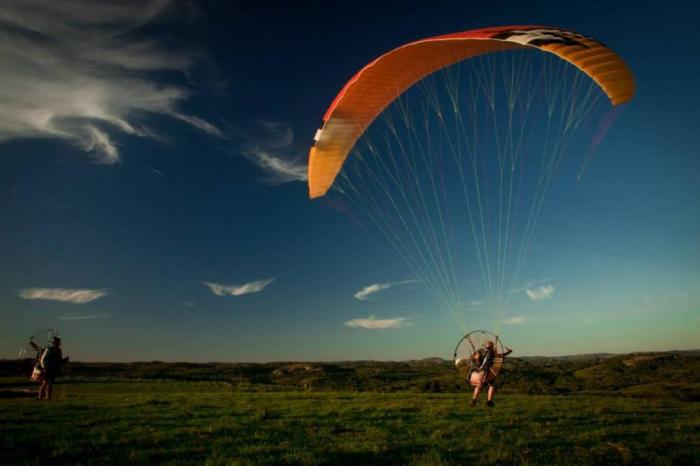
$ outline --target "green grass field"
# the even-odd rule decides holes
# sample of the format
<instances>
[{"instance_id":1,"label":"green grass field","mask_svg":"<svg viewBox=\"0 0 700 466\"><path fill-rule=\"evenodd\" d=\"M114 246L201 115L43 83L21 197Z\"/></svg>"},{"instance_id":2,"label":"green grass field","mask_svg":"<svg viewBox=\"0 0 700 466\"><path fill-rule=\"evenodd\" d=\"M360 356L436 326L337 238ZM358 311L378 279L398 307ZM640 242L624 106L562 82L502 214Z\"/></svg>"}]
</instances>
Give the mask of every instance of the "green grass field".
<instances>
[{"instance_id":1,"label":"green grass field","mask_svg":"<svg viewBox=\"0 0 700 466\"><path fill-rule=\"evenodd\" d=\"M468 407L466 394L303 392L254 393L237 391L235 385L219 382L126 381L120 382L88 382L57 385L53 402L41 402L28 398L0 399L0 464L80 463L103 464L123 463L276 464L693 464L700 462L700 403L596 396L501 395L494 410L483 405ZM11 386L14 379L5 379L0 386Z\"/></svg>"}]
</instances>

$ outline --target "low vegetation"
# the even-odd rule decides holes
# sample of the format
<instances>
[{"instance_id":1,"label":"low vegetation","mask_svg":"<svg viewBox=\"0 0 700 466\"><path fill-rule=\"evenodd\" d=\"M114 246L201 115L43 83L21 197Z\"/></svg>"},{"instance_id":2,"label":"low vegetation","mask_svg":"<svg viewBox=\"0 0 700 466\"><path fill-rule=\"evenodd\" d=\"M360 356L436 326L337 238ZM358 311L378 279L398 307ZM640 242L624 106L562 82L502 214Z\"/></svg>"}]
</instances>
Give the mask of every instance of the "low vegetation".
<instances>
[{"instance_id":1,"label":"low vegetation","mask_svg":"<svg viewBox=\"0 0 700 466\"><path fill-rule=\"evenodd\" d=\"M286 391L407 392L460 393L468 388L466 382L459 378L451 362L436 357L422 360L399 362L358 361L325 363L288 363L282 362L261 364L239 363L175 363L153 362L123 363L71 363L67 369L66 383L90 380L154 380L226 382L240 391ZM499 379L502 393L545 394L554 395L587 394L619 395L646 398L673 398L683 401L700 401L700 352L687 351L683 352L641 353L622 355L592 355L552 358L508 358ZM32 364L30 360L0 361L0 376L21 378L30 373Z\"/></svg>"},{"instance_id":2,"label":"low vegetation","mask_svg":"<svg viewBox=\"0 0 700 466\"><path fill-rule=\"evenodd\" d=\"M71 364L68 375L56 388L53 402L39 402L22 394L29 386L20 361L5 361L0 364L0 420L0 464L117 464L173 463L188 464L592 464L699 464L700 452L699 354L693 353L658 353L620 356L597 355L584 358L511 359L495 408L468 406L467 388L456 378L449 362L433 360L399 363L359 362L316 364L178 364L156 363L112 364Z\"/></svg>"}]
</instances>

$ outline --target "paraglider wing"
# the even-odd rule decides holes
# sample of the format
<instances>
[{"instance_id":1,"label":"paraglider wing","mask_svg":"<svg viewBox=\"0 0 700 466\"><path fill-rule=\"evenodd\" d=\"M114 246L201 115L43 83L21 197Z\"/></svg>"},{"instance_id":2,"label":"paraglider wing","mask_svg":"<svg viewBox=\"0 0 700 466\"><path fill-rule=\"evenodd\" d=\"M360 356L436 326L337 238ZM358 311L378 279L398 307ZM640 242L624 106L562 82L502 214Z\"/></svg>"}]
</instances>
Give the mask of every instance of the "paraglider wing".
<instances>
[{"instance_id":1,"label":"paraglider wing","mask_svg":"<svg viewBox=\"0 0 700 466\"><path fill-rule=\"evenodd\" d=\"M606 94L614 106L630 101L635 93L634 79L630 70L617 54L599 42L589 37L565 29L540 26L507 26L468 31L424 39L401 46L379 57L360 70L341 90L325 113L322 126L317 132L309 155L308 176L309 196L313 198L323 196L332 185L350 151L363 132L386 107L413 84L432 73L453 64L479 55L513 49L534 48L551 53L572 64L588 75Z\"/></svg>"}]
</instances>

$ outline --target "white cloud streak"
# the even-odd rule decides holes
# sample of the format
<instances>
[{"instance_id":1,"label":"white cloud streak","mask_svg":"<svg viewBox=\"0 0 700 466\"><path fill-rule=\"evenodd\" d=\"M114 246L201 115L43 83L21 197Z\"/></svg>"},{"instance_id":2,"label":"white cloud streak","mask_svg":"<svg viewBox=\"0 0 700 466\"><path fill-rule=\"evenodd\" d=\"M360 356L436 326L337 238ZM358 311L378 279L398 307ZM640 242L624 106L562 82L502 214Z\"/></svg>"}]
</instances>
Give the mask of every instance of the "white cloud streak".
<instances>
[{"instance_id":1,"label":"white cloud streak","mask_svg":"<svg viewBox=\"0 0 700 466\"><path fill-rule=\"evenodd\" d=\"M362 288L355 293L354 297L359 300L366 300L370 299L370 296L379 292L387 289L391 287L391 283L375 283Z\"/></svg>"},{"instance_id":2,"label":"white cloud streak","mask_svg":"<svg viewBox=\"0 0 700 466\"><path fill-rule=\"evenodd\" d=\"M252 293L260 292L273 282L275 281L275 278L266 278L260 280L248 282L241 284L228 284L230 285L207 282L201 282L205 285L210 288L212 293L218 296L239 296Z\"/></svg>"},{"instance_id":3,"label":"white cloud streak","mask_svg":"<svg viewBox=\"0 0 700 466\"><path fill-rule=\"evenodd\" d=\"M417 280L403 280L405 281L391 282L381 283L377 283L371 284L362 288L353 294L354 297L359 300L368 300L375 294L393 287L413 283Z\"/></svg>"},{"instance_id":4,"label":"white cloud streak","mask_svg":"<svg viewBox=\"0 0 700 466\"><path fill-rule=\"evenodd\" d=\"M263 181L273 185L283 184L291 182L306 182L308 178L307 173L307 167L304 156L292 156L284 154L294 142L294 132L289 126L281 122L267 121L258 121L256 134L246 138L248 141L240 153L260 168L266 175Z\"/></svg>"},{"instance_id":5,"label":"white cloud streak","mask_svg":"<svg viewBox=\"0 0 700 466\"><path fill-rule=\"evenodd\" d=\"M147 169L153 173L159 176L163 176L166 175L162 171L152 167L146 165Z\"/></svg>"},{"instance_id":6,"label":"white cloud streak","mask_svg":"<svg viewBox=\"0 0 700 466\"><path fill-rule=\"evenodd\" d=\"M202 118L178 112L178 104L189 97L189 91L181 86L158 83L152 73L183 72L192 66L194 55L184 50L170 51L152 41L135 37L128 33L159 16L169 6L170 0L103 0L98 2L83 0L64 1L42 0L23 0L3 3L0 9L0 61L3 65L0 79L0 142L21 138L56 138L72 143L89 153L101 164L114 164L120 160L119 144L114 140L114 133L157 138L143 123L148 115L163 115L182 121L211 135L221 136L219 129Z\"/></svg>"},{"instance_id":7,"label":"white cloud streak","mask_svg":"<svg viewBox=\"0 0 700 466\"><path fill-rule=\"evenodd\" d=\"M533 288L537 285L544 284L548 283L551 279L552 278L545 278L541 279L535 280L530 280L526 282L523 286L515 288L510 289L508 293L518 293L524 291L525 291L529 288Z\"/></svg>"},{"instance_id":8,"label":"white cloud streak","mask_svg":"<svg viewBox=\"0 0 700 466\"><path fill-rule=\"evenodd\" d=\"M265 139L264 144L267 147L282 149L291 146L294 140L294 131L287 125L280 122L263 120L259 120L258 124L262 131Z\"/></svg>"},{"instance_id":9,"label":"white cloud streak","mask_svg":"<svg viewBox=\"0 0 700 466\"><path fill-rule=\"evenodd\" d=\"M27 288L19 291L19 297L30 300L50 300L75 304L83 304L91 302L101 298L109 294L109 291L104 289L75 289L53 288Z\"/></svg>"},{"instance_id":10,"label":"white cloud streak","mask_svg":"<svg viewBox=\"0 0 700 466\"><path fill-rule=\"evenodd\" d=\"M307 173L307 166L298 159L288 159L275 154L261 147L252 147L241 153L247 158L253 162L267 174L265 181L271 184L284 184L290 182L297 181L306 182L308 178Z\"/></svg>"},{"instance_id":11,"label":"white cloud streak","mask_svg":"<svg viewBox=\"0 0 700 466\"><path fill-rule=\"evenodd\" d=\"M104 318L109 317L110 314L102 314L80 315L70 314L68 315L61 315L57 316L58 319L64 321L74 321L91 320L100 319Z\"/></svg>"},{"instance_id":12,"label":"white cloud streak","mask_svg":"<svg viewBox=\"0 0 700 466\"><path fill-rule=\"evenodd\" d=\"M538 301L548 299L552 296L555 290L555 287L551 285L546 285L533 288L529 288L525 290L526 293L529 298L534 301Z\"/></svg>"},{"instance_id":13,"label":"white cloud streak","mask_svg":"<svg viewBox=\"0 0 700 466\"><path fill-rule=\"evenodd\" d=\"M526 317L524 316L516 316L502 320L503 324L510 325L521 325L525 323L526 321Z\"/></svg>"},{"instance_id":14,"label":"white cloud streak","mask_svg":"<svg viewBox=\"0 0 700 466\"><path fill-rule=\"evenodd\" d=\"M390 329L412 325L408 318L404 317L399 317L387 319L376 319L375 315L371 315L366 318L362 318L354 319L344 322L344 325L351 327L375 330L380 329Z\"/></svg>"}]
</instances>

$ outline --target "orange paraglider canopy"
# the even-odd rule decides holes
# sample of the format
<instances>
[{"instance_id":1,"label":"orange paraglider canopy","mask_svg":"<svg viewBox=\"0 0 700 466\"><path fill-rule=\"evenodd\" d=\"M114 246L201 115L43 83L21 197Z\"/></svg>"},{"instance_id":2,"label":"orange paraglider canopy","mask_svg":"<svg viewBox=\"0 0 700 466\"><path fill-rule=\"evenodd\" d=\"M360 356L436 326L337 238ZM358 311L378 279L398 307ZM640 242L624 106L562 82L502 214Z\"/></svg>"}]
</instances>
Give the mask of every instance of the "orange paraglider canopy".
<instances>
[{"instance_id":1,"label":"orange paraglider canopy","mask_svg":"<svg viewBox=\"0 0 700 466\"><path fill-rule=\"evenodd\" d=\"M613 105L619 105L631 100L636 92L633 75L622 59L613 51L594 39L565 29L541 26L506 26L468 31L424 39L401 46L379 57L360 70L341 90L325 113L322 126L317 132L309 156L308 174L309 196L313 198L324 196L333 183L350 151L363 132L384 109L410 86L428 75L445 67L478 55L507 50L533 48L551 53L572 64L588 75L607 95Z\"/></svg>"}]
</instances>

